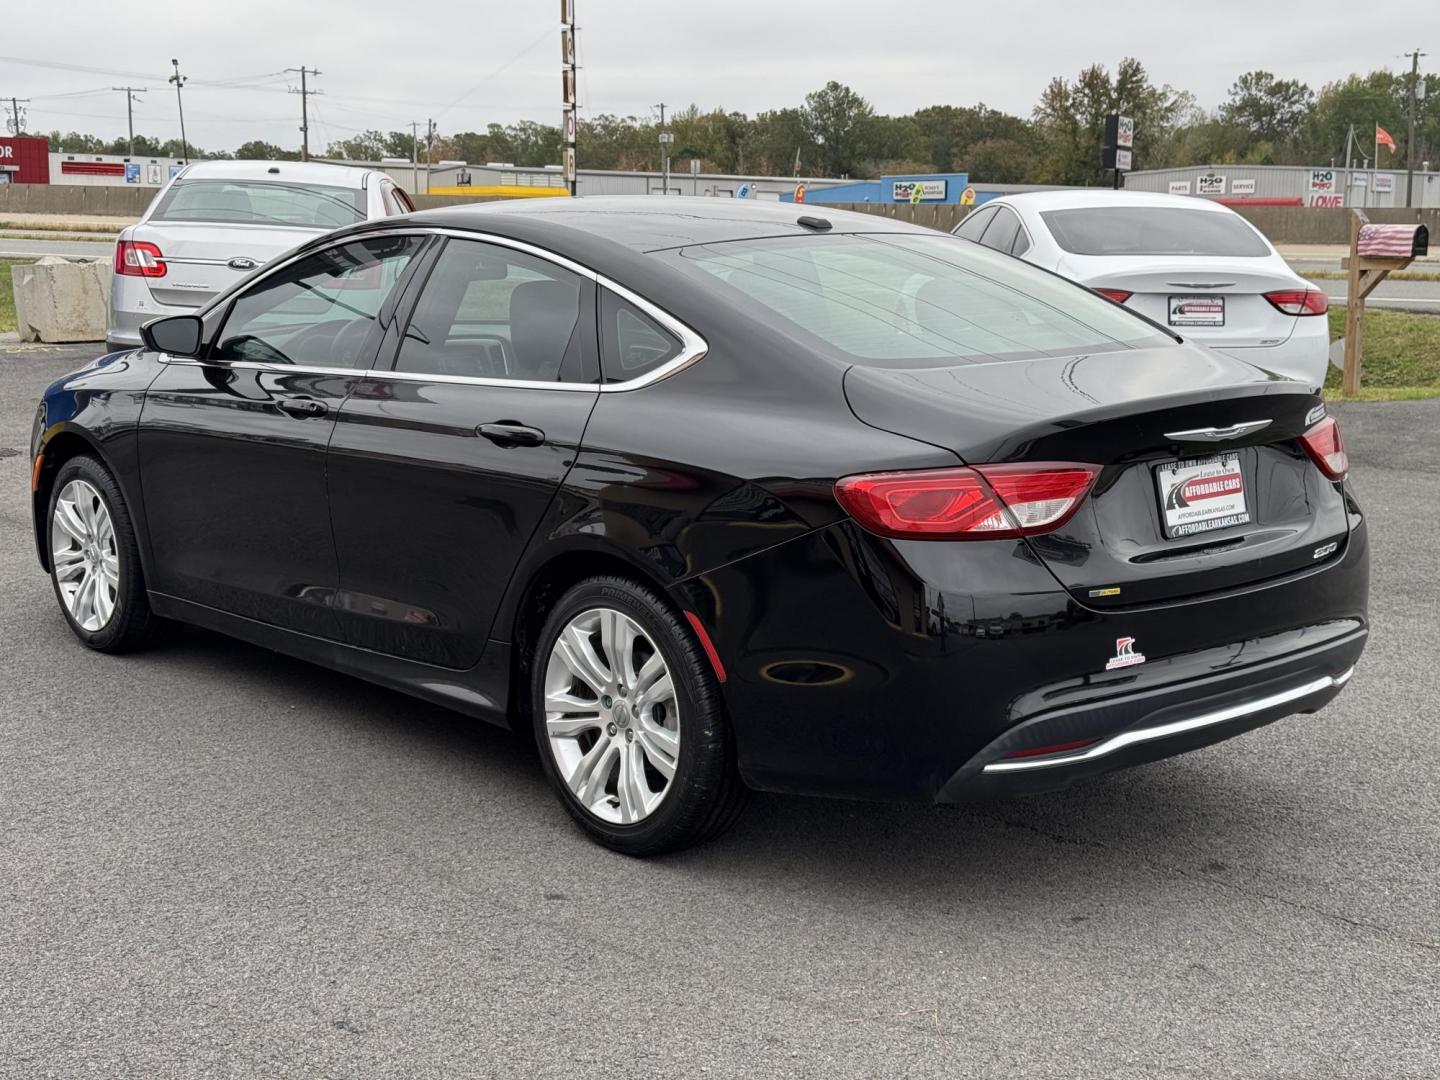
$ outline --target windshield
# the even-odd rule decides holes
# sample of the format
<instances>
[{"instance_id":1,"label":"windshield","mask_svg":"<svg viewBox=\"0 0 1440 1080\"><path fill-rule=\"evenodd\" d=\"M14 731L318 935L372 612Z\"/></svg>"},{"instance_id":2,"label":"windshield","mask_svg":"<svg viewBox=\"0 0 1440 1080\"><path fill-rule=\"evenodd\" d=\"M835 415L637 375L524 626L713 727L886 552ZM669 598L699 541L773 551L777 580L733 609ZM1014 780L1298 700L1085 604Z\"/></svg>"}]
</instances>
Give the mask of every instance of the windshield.
<instances>
[{"instance_id":1,"label":"windshield","mask_svg":"<svg viewBox=\"0 0 1440 1080\"><path fill-rule=\"evenodd\" d=\"M331 229L365 219L365 194L363 190L342 187L265 181L208 179L175 182L152 214L150 220L255 224Z\"/></svg>"},{"instance_id":2,"label":"windshield","mask_svg":"<svg viewBox=\"0 0 1440 1080\"><path fill-rule=\"evenodd\" d=\"M1268 245L1244 220L1234 213L1172 207L1115 206L1044 211L1040 216L1062 250L1079 255L1194 255L1240 257L1263 257L1272 254Z\"/></svg>"},{"instance_id":3,"label":"windshield","mask_svg":"<svg viewBox=\"0 0 1440 1080\"><path fill-rule=\"evenodd\" d=\"M723 243L684 249L681 256L754 303L784 318L856 362L898 367L979 359L1018 359L1164 345L1175 341L1146 321L1076 285L1010 257L948 235L888 234L785 237Z\"/></svg>"}]
</instances>

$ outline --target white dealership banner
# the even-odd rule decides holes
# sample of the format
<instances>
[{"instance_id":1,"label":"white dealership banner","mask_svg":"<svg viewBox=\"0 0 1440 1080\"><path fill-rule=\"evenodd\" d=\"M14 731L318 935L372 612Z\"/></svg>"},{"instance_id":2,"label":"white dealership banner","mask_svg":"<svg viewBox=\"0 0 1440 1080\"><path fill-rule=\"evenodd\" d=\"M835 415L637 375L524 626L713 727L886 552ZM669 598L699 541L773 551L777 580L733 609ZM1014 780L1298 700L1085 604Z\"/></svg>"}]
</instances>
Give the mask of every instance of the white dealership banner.
<instances>
[{"instance_id":1,"label":"white dealership banner","mask_svg":"<svg viewBox=\"0 0 1440 1080\"><path fill-rule=\"evenodd\" d=\"M1257 182L1255 178L1237 179L1231 181L1231 193L1235 195L1255 195Z\"/></svg>"},{"instance_id":2,"label":"white dealership banner","mask_svg":"<svg viewBox=\"0 0 1440 1080\"><path fill-rule=\"evenodd\" d=\"M1169 194L1176 195L1190 195L1191 185L1189 180L1182 181L1170 181L1168 187Z\"/></svg>"},{"instance_id":3,"label":"white dealership banner","mask_svg":"<svg viewBox=\"0 0 1440 1080\"><path fill-rule=\"evenodd\" d=\"M913 202L914 192L919 188L919 201L943 201L947 196L947 180L900 181L892 182L892 197L895 202Z\"/></svg>"},{"instance_id":4,"label":"white dealership banner","mask_svg":"<svg viewBox=\"0 0 1440 1080\"><path fill-rule=\"evenodd\" d=\"M1378 194L1384 194L1393 193L1395 186L1395 178L1393 174L1376 173L1374 177L1374 186L1373 190Z\"/></svg>"},{"instance_id":5,"label":"white dealership banner","mask_svg":"<svg viewBox=\"0 0 1440 1080\"><path fill-rule=\"evenodd\" d=\"M1225 195L1227 177L1219 174L1206 174L1196 178L1196 191L1198 195Z\"/></svg>"},{"instance_id":6,"label":"white dealership banner","mask_svg":"<svg viewBox=\"0 0 1440 1080\"><path fill-rule=\"evenodd\" d=\"M1336 191L1339 186L1336 169L1316 169L1310 171L1309 188L1310 194L1326 194Z\"/></svg>"}]
</instances>

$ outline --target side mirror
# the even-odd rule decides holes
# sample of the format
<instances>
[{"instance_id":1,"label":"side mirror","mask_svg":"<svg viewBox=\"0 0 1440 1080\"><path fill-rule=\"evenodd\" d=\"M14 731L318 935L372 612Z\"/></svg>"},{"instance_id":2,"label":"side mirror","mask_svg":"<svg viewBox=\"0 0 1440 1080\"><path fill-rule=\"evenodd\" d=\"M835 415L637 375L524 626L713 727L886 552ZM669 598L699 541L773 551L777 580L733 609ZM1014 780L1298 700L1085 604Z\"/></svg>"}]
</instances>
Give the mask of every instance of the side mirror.
<instances>
[{"instance_id":1,"label":"side mirror","mask_svg":"<svg viewBox=\"0 0 1440 1080\"><path fill-rule=\"evenodd\" d=\"M203 330L203 323L200 317L192 315L178 315L153 320L141 326L141 336L148 349L182 357L193 357L198 355L201 349Z\"/></svg>"}]
</instances>

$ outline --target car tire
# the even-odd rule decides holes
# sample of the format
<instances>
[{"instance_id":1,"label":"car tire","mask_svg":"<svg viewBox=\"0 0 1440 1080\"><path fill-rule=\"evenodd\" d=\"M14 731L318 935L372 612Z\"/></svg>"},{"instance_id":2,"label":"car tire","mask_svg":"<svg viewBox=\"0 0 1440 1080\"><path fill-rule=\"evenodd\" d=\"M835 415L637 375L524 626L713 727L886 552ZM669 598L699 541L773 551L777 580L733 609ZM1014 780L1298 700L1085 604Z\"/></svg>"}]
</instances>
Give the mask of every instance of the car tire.
<instances>
[{"instance_id":1,"label":"car tire","mask_svg":"<svg viewBox=\"0 0 1440 1080\"><path fill-rule=\"evenodd\" d=\"M589 578L568 590L549 613L537 643L531 688L532 716L543 769L567 811L591 837L612 850L634 856L652 856L708 841L732 826L749 797L736 768L733 740L715 675L695 634L675 610L652 590L624 577Z\"/></svg>"},{"instance_id":2,"label":"car tire","mask_svg":"<svg viewBox=\"0 0 1440 1080\"><path fill-rule=\"evenodd\" d=\"M117 654L143 647L152 640L157 620L150 609L134 528L124 497L108 468L96 458L83 454L63 463L56 477L48 501L45 535L53 588L61 610L72 631L88 648ZM89 600L78 582L90 582Z\"/></svg>"}]
</instances>

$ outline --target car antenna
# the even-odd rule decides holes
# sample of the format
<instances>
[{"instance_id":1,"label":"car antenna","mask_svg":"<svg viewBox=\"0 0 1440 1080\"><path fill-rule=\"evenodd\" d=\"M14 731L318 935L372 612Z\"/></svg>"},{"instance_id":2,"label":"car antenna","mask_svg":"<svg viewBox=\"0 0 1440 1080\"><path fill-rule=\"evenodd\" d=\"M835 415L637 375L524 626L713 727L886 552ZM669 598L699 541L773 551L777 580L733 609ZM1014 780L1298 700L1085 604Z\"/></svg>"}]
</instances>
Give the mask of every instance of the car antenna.
<instances>
[{"instance_id":1,"label":"car antenna","mask_svg":"<svg viewBox=\"0 0 1440 1080\"><path fill-rule=\"evenodd\" d=\"M797 223L806 228L818 231L827 231L832 228L832 224L829 220L819 217L806 215L798 218Z\"/></svg>"}]
</instances>

